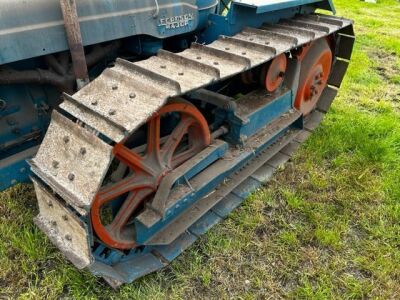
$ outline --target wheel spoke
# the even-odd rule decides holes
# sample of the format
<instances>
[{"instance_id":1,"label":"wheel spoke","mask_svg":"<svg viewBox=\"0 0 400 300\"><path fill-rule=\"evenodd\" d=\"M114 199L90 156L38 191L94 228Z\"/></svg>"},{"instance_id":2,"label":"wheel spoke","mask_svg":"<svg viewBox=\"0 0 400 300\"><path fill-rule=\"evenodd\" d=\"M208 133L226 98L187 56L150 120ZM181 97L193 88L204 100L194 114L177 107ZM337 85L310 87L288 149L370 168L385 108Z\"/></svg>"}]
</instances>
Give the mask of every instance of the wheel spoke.
<instances>
[{"instance_id":1,"label":"wheel spoke","mask_svg":"<svg viewBox=\"0 0 400 300\"><path fill-rule=\"evenodd\" d=\"M153 191L153 189L147 188L138 190L132 191L128 196L119 210L109 227L108 230L112 235L116 236L120 236L124 226L127 224L130 218L135 211L145 198L150 195Z\"/></svg>"},{"instance_id":2,"label":"wheel spoke","mask_svg":"<svg viewBox=\"0 0 400 300\"><path fill-rule=\"evenodd\" d=\"M150 120L148 124L147 145L147 154L151 156L157 156L159 155L160 147L160 118L159 116L155 116Z\"/></svg>"},{"instance_id":3,"label":"wheel spoke","mask_svg":"<svg viewBox=\"0 0 400 300\"><path fill-rule=\"evenodd\" d=\"M140 178L140 177L135 175L131 175L115 184L102 188L98 194L99 200L99 206L101 207L106 203L126 193L134 190L139 188L150 187L154 185L154 183L151 178L148 176Z\"/></svg>"},{"instance_id":4,"label":"wheel spoke","mask_svg":"<svg viewBox=\"0 0 400 300\"><path fill-rule=\"evenodd\" d=\"M154 169L148 164L146 162L141 156L128 148L121 144L117 144L114 149L114 153L119 160L130 167L130 168L136 172L138 172L142 171L150 175L155 175L156 173Z\"/></svg>"},{"instance_id":5,"label":"wheel spoke","mask_svg":"<svg viewBox=\"0 0 400 300\"><path fill-rule=\"evenodd\" d=\"M182 117L181 121L180 122L175 128L170 135L164 145L163 145L161 150L163 154L162 157L163 162L169 166L170 166L173 155L176 149L181 142L184 136L188 131L189 127L195 123L194 119L190 117Z\"/></svg>"}]
</instances>

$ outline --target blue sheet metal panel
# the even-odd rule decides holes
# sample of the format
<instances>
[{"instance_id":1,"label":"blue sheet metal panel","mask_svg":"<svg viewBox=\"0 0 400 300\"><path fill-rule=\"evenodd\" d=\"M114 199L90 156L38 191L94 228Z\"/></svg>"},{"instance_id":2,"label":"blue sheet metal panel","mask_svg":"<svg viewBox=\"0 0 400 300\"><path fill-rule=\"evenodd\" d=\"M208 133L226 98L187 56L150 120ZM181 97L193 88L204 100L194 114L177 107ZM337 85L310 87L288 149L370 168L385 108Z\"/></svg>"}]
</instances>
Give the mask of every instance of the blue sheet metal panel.
<instances>
[{"instance_id":1,"label":"blue sheet metal panel","mask_svg":"<svg viewBox=\"0 0 400 300\"><path fill-rule=\"evenodd\" d=\"M238 197L245 198L248 196L260 186L260 182L251 177L249 177L232 191L232 193L238 196Z\"/></svg>"},{"instance_id":2,"label":"blue sheet metal panel","mask_svg":"<svg viewBox=\"0 0 400 300\"><path fill-rule=\"evenodd\" d=\"M175 259L177 257L185 250L190 246L196 241L197 237L189 232L185 232L180 236L172 243L170 245L164 246L160 246L152 247L155 251L162 255L166 260L171 261Z\"/></svg>"},{"instance_id":3,"label":"blue sheet metal panel","mask_svg":"<svg viewBox=\"0 0 400 300\"><path fill-rule=\"evenodd\" d=\"M183 197L175 206L167 210L165 217L154 225L152 227L148 228L139 221L137 219L135 223L137 235L137 242L143 244L144 244L157 232L163 228L191 205L197 200L203 197L216 187L221 181L238 168L245 162L254 156L254 152L245 152L238 159L239 163L235 165L233 162L231 166L230 165L228 170L219 174L219 175L207 182L206 182L198 188L198 190L191 192Z\"/></svg>"},{"instance_id":4,"label":"blue sheet metal panel","mask_svg":"<svg viewBox=\"0 0 400 300\"><path fill-rule=\"evenodd\" d=\"M247 138L253 135L258 132L261 128L286 112L292 109L292 94L290 90L289 90L269 103L263 106L259 109L246 116L248 120L245 124L242 124L241 121L234 118L231 123L230 130L227 136L231 141L241 142L243 137Z\"/></svg>"},{"instance_id":5,"label":"blue sheet metal panel","mask_svg":"<svg viewBox=\"0 0 400 300\"><path fill-rule=\"evenodd\" d=\"M264 23L276 23L283 18L291 18L296 14L300 12L300 8L292 8L281 11L278 13L273 12L262 14L256 14L255 9L243 6L238 6L227 16L223 16L215 14L211 14L209 17L209 26L205 31L198 35L199 39L198 42L207 44L212 42L217 39L221 35L231 36L239 32L246 26L258 28Z\"/></svg>"},{"instance_id":6,"label":"blue sheet metal panel","mask_svg":"<svg viewBox=\"0 0 400 300\"><path fill-rule=\"evenodd\" d=\"M222 218L213 212L209 211L203 216L194 224L189 228L189 231L197 236L203 235L205 233L216 224L222 220Z\"/></svg>"},{"instance_id":7,"label":"blue sheet metal panel","mask_svg":"<svg viewBox=\"0 0 400 300\"><path fill-rule=\"evenodd\" d=\"M29 165L27 164L26 159L31 159L36 153L39 147L33 147L22 152L8 158L0 161L0 191L4 190L16 184L16 183L27 182L29 181L30 169Z\"/></svg>"},{"instance_id":8,"label":"blue sheet metal panel","mask_svg":"<svg viewBox=\"0 0 400 300\"><path fill-rule=\"evenodd\" d=\"M270 12L289 8L299 6L317 3L324 2L329 2L331 5L331 0L327 1L321 0L233 0L235 5L242 5L256 8L256 12L260 14L261 13ZM331 10L333 10L333 5L330 6Z\"/></svg>"},{"instance_id":9,"label":"blue sheet metal panel","mask_svg":"<svg viewBox=\"0 0 400 300\"><path fill-rule=\"evenodd\" d=\"M101 0L97 1L91 0L82 0L77 2L82 35L84 46L140 34L144 34L159 38L164 38L194 31L198 28L200 15L203 23L207 16L217 4L217 0L197 0L188 0L184 1L174 0L158 0L159 9L157 14L156 2L152 0L134 1L127 0L111 1ZM0 65L11 62L67 50L68 48L59 1L47 0L26 1L22 0L2 0L0 4ZM176 18L183 17L183 23L178 22Z\"/></svg>"},{"instance_id":10,"label":"blue sheet metal panel","mask_svg":"<svg viewBox=\"0 0 400 300\"><path fill-rule=\"evenodd\" d=\"M161 260L150 253L145 253L147 254L140 255L130 260L125 260L115 265L113 269L124 278L124 282L131 282L139 278L162 268L166 266L160 261Z\"/></svg>"},{"instance_id":11,"label":"blue sheet metal panel","mask_svg":"<svg viewBox=\"0 0 400 300\"><path fill-rule=\"evenodd\" d=\"M207 167L225 154L229 147L228 143L224 143L226 142L220 144L218 148L215 148L213 152L207 157L204 158L200 163L195 166L185 174L186 179L190 179L199 173Z\"/></svg>"},{"instance_id":12,"label":"blue sheet metal panel","mask_svg":"<svg viewBox=\"0 0 400 300\"><path fill-rule=\"evenodd\" d=\"M230 193L222 200L212 208L212 211L219 215L222 219L228 216L231 212L233 210L239 206L244 200L244 198L238 196L232 193Z\"/></svg>"}]
</instances>

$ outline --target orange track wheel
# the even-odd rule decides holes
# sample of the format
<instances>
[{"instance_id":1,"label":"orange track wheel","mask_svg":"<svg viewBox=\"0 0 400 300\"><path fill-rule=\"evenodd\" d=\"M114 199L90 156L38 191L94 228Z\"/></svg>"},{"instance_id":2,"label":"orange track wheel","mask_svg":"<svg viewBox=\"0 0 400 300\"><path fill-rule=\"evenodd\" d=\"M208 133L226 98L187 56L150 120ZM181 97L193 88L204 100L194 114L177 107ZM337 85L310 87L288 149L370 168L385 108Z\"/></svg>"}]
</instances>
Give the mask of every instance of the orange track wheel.
<instances>
[{"instance_id":1,"label":"orange track wheel","mask_svg":"<svg viewBox=\"0 0 400 300\"><path fill-rule=\"evenodd\" d=\"M281 54L272 60L272 61L267 69L265 79L265 87L268 92L271 93L275 92L281 85L283 81L287 66L287 58L285 54Z\"/></svg>"},{"instance_id":2,"label":"orange track wheel","mask_svg":"<svg viewBox=\"0 0 400 300\"><path fill-rule=\"evenodd\" d=\"M308 115L315 107L320 97L322 92L326 86L331 71L333 55L327 39L323 38L312 43L304 57L301 63L301 67L299 84L294 106L305 115Z\"/></svg>"},{"instance_id":3,"label":"orange track wheel","mask_svg":"<svg viewBox=\"0 0 400 300\"><path fill-rule=\"evenodd\" d=\"M92 226L99 239L111 248L122 249L131 249L136 247L134 226L131 222L132 218L146 199L150 198L155 192L162 178L174 169L194 156L210 144L211 138L207 122L199 110L189 102L176 102L165 106L148 121L147 128L147 144L142 152L138 153L126 147L123 143L117 144L114 148L115 157L130 169L128 175L118 182L103 186L96 196L92 206L91 213ZM179 117L179 121L172 131L162 139L160 135L162 117L171 113ZM102 209L112 206L113 201L121 201L122 196L123 202L107 223L102 219Z\"/></svg>"}]
</instances>

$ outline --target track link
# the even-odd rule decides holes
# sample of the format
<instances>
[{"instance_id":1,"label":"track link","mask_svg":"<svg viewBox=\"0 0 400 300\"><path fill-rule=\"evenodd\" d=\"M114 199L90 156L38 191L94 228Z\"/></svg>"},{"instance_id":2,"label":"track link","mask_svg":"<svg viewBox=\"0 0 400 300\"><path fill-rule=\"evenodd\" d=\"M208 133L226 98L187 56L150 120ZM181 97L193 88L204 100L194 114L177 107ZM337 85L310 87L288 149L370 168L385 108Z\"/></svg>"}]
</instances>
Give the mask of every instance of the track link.
<instances>
[{"instance_id":1,"label":"track link","mask_svg":"<svg viewBox=\"0 0 400 300\"><path fill-rule=\"evenodd\" d=\"M336 95L347 68L354 40L352 21L337 17L318 15L307 15L288 20L284 20L274 25L265 25L258 29L248 28L232 37L223 36L209 45L193 44L189 49L177 54L161 50L158 55L145 60L133 63L118 58L114 67L105 70L99 77L72 96L66 95L60 108L78 121L74 122L63 115L54 111L49 129L36 157L31 162L32 170L39 180L34 181L40 209L36 222L58 248L79 268L87 267L94 273L104 277L114 286L128 282L162 267L195 241L197 237L228 214L233 209L240 204L247 195L262 183L266 182L278 166L286 161L321 121ZM92 243L90 226L81 221L89 215L92 202L104 179L113 159L113 148L104 140L119 143L142 125L171 98L185 94L241 73L267 62L281 54L300 47L315 40L335 33L338 40L332 72L327 86L323 92L316 110L307 117L303 130L288 134L254 159L236 175L229 179L229 188L223 187L209 199L204 198L197 204L208 203L200 214L185 223L187 228L167 241L164 246L155 246L154 251L129 264L120 263L113 267L94 261L88 249ZM167 228L158 237L159 241L163 239L173 229ZM129 275L125 269L134 267L137 275ZM158 243L155 236L153 245Z\"/></svg>"}]
</instances>

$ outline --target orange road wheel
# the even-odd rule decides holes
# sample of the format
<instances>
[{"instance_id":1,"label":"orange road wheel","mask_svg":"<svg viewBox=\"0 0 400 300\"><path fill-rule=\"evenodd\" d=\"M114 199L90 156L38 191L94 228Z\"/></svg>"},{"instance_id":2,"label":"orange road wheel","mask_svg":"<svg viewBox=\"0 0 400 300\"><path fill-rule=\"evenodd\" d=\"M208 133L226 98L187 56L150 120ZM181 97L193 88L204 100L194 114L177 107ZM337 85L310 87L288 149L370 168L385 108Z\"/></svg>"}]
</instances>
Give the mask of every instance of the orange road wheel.
<instances>
[{"instance_id":1,"label":"orange road wheel","mask_svg":"<svg viewBox=\"0 0 400 300\"><path fill-rule=\"evenodd\" d=\"M265 79L265 87L268 92L271 93L275 92L281 85L283 81L287 66L287 58L285 54L281 54L272 60L272 61L267 69Z\"/></svg>"},{"instance_id":2,"label":"orange road wheel","mask_svg":"<svg viewBox=\"0 0 400 300\"><path fill-rule=\"evenodd\" d=\"M308 115L315 107L326 85L331 71L333 55L328 43L327 39L323 38L316 41L311 44L301 63L301 67L299 84L294 106L305 115Z\"/></svg>"}]
</instances>

